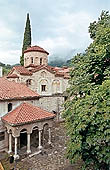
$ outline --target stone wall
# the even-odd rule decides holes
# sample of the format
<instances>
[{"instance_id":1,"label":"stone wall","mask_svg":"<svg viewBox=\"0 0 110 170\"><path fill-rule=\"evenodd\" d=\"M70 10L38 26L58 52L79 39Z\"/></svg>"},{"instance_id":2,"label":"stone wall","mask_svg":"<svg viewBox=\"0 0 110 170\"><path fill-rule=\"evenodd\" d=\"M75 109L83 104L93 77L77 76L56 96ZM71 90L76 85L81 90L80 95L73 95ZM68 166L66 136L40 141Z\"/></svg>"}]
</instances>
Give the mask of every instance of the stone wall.
<instances>
[{"instance_id":1,"label":"stone wall","mask_svg":"<svg viewBox=\"0 0 110 170\"><path fill-rule=\"evenodd\" d=\"M7 136L3 139L5 140L0 140L0 151L1 151L5 150L7 142ZM0 119L0 133L3 132L5 133L6 130L4 126L3 125L2 121Z\"/></svg>"},{"instance_id":2,"label":"stone wall","mask_svg":"<svg viewBox=\"0 0 110 170\"><path fill-rule=\"evenodd\" d=\"M33 51L25 53L24 54L24 65L25 67L31 64L37 65L47 65L48 63L48 58L46 53L39 52ZM40 59L42 58L42 64L40 63ZM31 58L33 58L33 64L31 59Z\"/></svg>"},{"instance_id":3,"label":"stone wall","mask_svg":"<svg viewBox=\"0 0 110 170\"><path fill-rule=\"evenodd\" d=\"M32 74L34 75L32 77L33 83L30 88L35 91L39 93L37 94L44 95L50 95L58 93L64 93L62 92L66 91L66 89L68 86L68 79L64 79L63 77L55 77L55 74L50 72L45 69L41 69L43 70L40 70ZM42 91L41 88L42 85L46 85L46 91Z\"/></svg>"},{"instance_id":4,"label":"stone wall","mask_svg":"<svg viewBox=\"0 0 110 170\"><path fill-rule=\"evenodd\" d=\"M16 72L16 69L13 73L13 74L17 74L19 77L19 79L15 79L15 80L17 82L26 84L26 81L30 79L32 84L27 86L32 90L33 90L38 93L38 94L43 96L46 95L48 96L49 95L60 93L62 93L67 90L66 89L68 86L68 79L64 79L63 77L55 77L55 74L50 72L44 68L44 69L38 71L32 74L34 75L30 76L27 76L21 75ZM46 90L44 91L42 91L41 87L42 85L46 85ZM10 79L11 81L14 80L14 79Z\"/></svg>"},{"instance_id":5,"label":"stone wall","mask_svg":"<svg viewBox=\"0 0 110 170\"><path fill-rule=\"evenodd\" d=\"M62 96L42 96L39 100L39 105L41 108L50 112L54 112L53 111L61 113L64 107L63 108L64 101L64 97Z\"/></svg>"}]
</instances>

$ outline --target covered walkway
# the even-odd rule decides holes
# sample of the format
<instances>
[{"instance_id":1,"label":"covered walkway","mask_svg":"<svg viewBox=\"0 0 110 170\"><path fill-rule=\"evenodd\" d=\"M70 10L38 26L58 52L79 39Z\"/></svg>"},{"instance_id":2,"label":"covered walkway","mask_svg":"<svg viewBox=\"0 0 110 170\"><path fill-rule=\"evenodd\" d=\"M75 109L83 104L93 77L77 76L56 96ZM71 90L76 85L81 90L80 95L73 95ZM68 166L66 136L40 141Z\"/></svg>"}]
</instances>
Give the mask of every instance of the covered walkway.
<instances>
[{"instance_id":1,"label":"covered walkway","mask_svg":"<svg viewBox=\"0 0 110 170\"><path fill-rule=\"evenodd\" d=\"M19 150L17 149L22 147L22 145L26 146L26 153L29 154L31 153L31 143L33 143L34 142L40 151L42 148L43 140L44 138L45 126L48 127L48 143L51 144L51 129L55 115L46 111L45 111L38 107L32 105L28 103L23 103L15 109L4 116L3 115L2 120L7 130L7 135L8 133L9 144L8 153L12 153L13 151L13 144L14 146L14 157L15 159L19 159L18 151ZM38 146L37 144L38 142Z\"/></svg>"}]
</instances>

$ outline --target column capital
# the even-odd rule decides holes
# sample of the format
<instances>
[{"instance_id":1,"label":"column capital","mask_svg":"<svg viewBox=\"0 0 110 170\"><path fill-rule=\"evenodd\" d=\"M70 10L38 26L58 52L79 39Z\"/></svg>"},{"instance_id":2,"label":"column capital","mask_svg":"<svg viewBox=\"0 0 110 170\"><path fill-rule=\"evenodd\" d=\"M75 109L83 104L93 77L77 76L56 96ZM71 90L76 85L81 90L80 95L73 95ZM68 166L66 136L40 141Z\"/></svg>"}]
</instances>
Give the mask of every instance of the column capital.
<instances>
[{"instance_id":1,"label":"column capital","mask_svg":"<svg viewBox=\"0 0 110 170\"><path fill-rule=\"evenodd\" d=\"M31 135L31 132L27 132L27 135Z\"/></svg>"}]
</instances>

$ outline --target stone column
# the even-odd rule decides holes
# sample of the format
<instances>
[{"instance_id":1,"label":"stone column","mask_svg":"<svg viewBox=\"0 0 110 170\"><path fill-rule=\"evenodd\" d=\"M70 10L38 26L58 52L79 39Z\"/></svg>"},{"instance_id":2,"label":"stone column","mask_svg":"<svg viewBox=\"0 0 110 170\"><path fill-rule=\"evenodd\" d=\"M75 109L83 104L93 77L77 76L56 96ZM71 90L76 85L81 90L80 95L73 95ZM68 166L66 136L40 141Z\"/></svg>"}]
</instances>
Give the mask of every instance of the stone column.
<instances>
[{"instance_id":1,"label":"stone column","mask_svg":"<svg viewBox=\"0 0 110 170\"><path fill-rule=\"evenodd\" d=\"M30 134L27 134L27 154L31 153L30 144Z\"/></svg>"},{"instance_id":2,"label":"stone column","mask_svg":"<svg viewBox=\"0 0 110 170\"><path fill-rule=\"evenodd\" d=\"M9 133L9 149L8 153L10 154L12 151L12 135L13 134Z\"/></svg>"},{"instance_id":3,"label":"stone column","mask_svg":"<svg viewBox=\"0 0 110 170\"><path fill-rule=\"evenodd\" d=\"M41 143L41 134L42 130L39 130L39 144L38 148L41 149L42 148Z\"/></svg>"},{"instance_id":4,"label":"stone column","mask_svg":"<svg viewBox=\"0 0 110 170\"><path fill-rule=\"evenodd\" d=\"M17 153L17 137L15 137L15 150L14 159L19 159L19 155Z\"/></svg>"},{"instance_id":5,"label":"stone column","mask_svg":"<svg viewBox=\"0 0 110 170\"><path fill-rule=\"evenodd\" d=\"M51 128L49 126L49 136L48 143L51 144Z\"/></svg>"}]
</instances>

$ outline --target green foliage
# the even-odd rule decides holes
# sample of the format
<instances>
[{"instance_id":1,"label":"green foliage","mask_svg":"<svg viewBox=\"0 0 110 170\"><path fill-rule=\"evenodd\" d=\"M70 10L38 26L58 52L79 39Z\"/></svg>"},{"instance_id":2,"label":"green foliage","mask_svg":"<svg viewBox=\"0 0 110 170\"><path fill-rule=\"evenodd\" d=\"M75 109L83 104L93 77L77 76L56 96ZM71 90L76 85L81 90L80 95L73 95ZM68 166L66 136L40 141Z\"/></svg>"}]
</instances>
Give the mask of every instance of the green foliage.
<instances>
[{"instance_id":1,"label":"green foliage","mask_svg":"<svg viewBox=\"0 0 110 170\"><path fill-rule=\"evenodd\" d=\"M65 104L65 110L63 116L66 121L67 132L70 138L68 145L67 155L71 162L76 162L79 158L83 159L85 168L83 169L90 169L91 166L94 169L104 169L108 170L110 163L110 126L110 87L110 52L110 16L108 12L103 11L97 23L96 20L89 28L90 35L93 39L93 41L87 49L86 48L85 54L79 54L75 56L72 60L72 64L73 68L70 74L71 78L70 79L70 86L68 90L67 89L68 95L68 99Z\"/></svg>"},{"instance_id":2,"label":"green foliage","mask_svg":"<svg viewBox=\"0 0 110 170\"><path fill-rule=\"evenodd\" d=\"M27 18L26 25L25 29L23 42L22 55L20 58L20 64L23 65L24 65L24 50L28 49L26 48L30 46L31 46L31 27L30 23L29 14L27 14Z\"/></svg>"},{"instance_id":3,"label":"green foliage","mask_svg":"<svg viewBox=\"0 0 110 170\"><path fill-rule=\"evenodd\" d=\"M3 75L7 75L11 70L14 66L19 65L21 65L19 63L17 64L12 65L8 64L5 64L1 62L0 61L0 65L3 69Z\"/></svg>"},{"instance_id":4,"label":"green foliage","mask_svg":"<svg viewBox=\"0 0 110 170\"><path fill-rule=\"evenodd\" d=\"M106 167L106 170L108 169L108 165L110 164L110 80L105 80L102 85L100 85L93 90L91 91L91 95L87 95L84 97L76 97L76 100L72 100L66 103L65 104L66 110L63 116L66 118L66 124L68 131L69 136L70 134L70 139L68 149L68 157L71 161L72 163L79 159L80 157L85 162L86 168L90 166L94 167L94 170L97 169L95 170L102 168L103 166Z\"/></svg>"},{"instance_id":5,"label":"green foliage","mask_svg":"<svg viewBox=\"0 0 110 170\"><path fill-rule=\"evenodd\" d=\"M99 18L98 17L98 22L94 21L93 23L90 23L89 29L90 37L93 39L97 38L96 37L97 31L99 30L100 26L104 26L105 27L109 25L110 27L110 16L108 11L102 11L102 12Z\"/></svg>"},{"instance_id":6,"label":"green foliage","mask_svg":"<svg viewBox=\"0 0 110 170\"><path fill-rule=\"evenodd\" d=\"M8 67L3 67L3 75L7 75L11 70L12 69L6 68Z\"/></svg>"}]
</instances>

